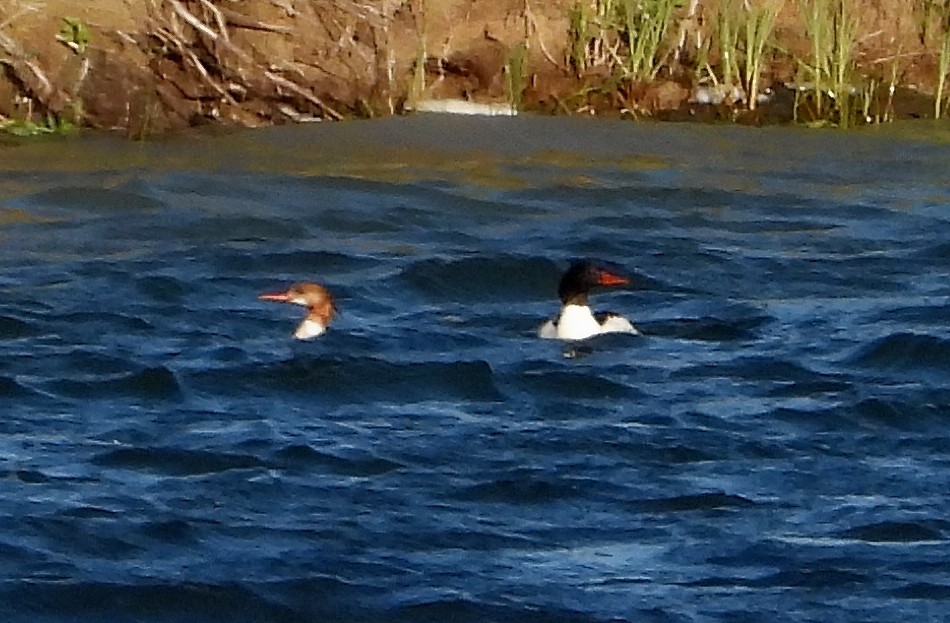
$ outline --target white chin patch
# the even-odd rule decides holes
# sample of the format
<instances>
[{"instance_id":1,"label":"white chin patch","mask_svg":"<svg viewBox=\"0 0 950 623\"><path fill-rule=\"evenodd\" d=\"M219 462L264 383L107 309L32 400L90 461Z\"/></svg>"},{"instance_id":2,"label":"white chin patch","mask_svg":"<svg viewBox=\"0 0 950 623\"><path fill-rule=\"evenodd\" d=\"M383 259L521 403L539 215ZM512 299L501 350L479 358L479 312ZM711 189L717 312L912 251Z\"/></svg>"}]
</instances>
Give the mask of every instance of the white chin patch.
<instances>
[{"instance_id":1,"label":"white chin patch","mask_svg":"<svg viewBox=\"0 0 950 623\"><path fill-rule=\"evenodd\" d=\"M291 299L290 302L291 303L303 306L307 306L308 302L302 297L296 297L298 298Z\"/></svg>"}]
</instances>

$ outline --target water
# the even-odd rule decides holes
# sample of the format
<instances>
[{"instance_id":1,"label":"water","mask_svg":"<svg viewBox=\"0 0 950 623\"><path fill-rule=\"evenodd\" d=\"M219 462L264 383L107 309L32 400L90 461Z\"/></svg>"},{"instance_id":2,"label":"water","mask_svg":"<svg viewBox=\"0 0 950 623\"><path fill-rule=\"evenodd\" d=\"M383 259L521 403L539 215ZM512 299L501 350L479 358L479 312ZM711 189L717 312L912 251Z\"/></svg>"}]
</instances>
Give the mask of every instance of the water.
<instances>
[{"instance_id":1,"label":"water","mask_svg":"<svg viewBox=\"0 0 950 623\"><path fill-rule=\"evenodd\" d=\"M950 598L950 428L949 151L939 125L922 132L856 134L526 118L495 120L420 117L131 144L105 136L0 148L0 470L0 618L6 621L689 621L940 621ZM555 312L558 274L578 255L624 264L636 287L597 293L594 303L630 315L645 336L606 336L579 347L535 338L535 327ZM343 313L327 335L308 344L290 340L300 310L255 300L257 294L303 280L321 280L336 294Z\"/></svg>"}]
</instances>

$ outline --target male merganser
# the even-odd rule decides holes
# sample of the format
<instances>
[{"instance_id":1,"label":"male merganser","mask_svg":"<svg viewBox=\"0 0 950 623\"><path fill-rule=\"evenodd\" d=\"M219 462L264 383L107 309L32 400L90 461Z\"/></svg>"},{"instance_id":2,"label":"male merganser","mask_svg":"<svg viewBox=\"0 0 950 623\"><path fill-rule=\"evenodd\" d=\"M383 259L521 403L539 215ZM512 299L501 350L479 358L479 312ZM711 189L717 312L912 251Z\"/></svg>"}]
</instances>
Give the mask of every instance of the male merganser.
<instances>
[{"instance_id":1,"label":"male merganser","mask_svg":"<svg viewBox=\"0 0 950 623\"><path fill-rule=\"evenodd\" d=\"M305 340L316 337L324 333L336 312L336 308L332 296L326 288L318 284L312 283L301 283L291 286L286 292L262 294L257 298L261 300L289 303L305 306L309 312L293 334L296 339Z\"/></svg>"},{"instance_id":2,"label":"male merganser","mask_svg":"<svg viewBox=\"0 0 950 623\"><path fill-rule=\"evenodd\" d=\"M614 286L628 284L630 281L602 263L589 260L575 261L563 276L558 286L558 295L563 305L557 317L544 323L539 330L539 336L543 338L554 338L568 340L582 340L603 333L619 333L640 334L630 321L616 313L610 312L594 314L589 306L588 299L589 291L595 286Z\"/></svg>"}]
</instances>

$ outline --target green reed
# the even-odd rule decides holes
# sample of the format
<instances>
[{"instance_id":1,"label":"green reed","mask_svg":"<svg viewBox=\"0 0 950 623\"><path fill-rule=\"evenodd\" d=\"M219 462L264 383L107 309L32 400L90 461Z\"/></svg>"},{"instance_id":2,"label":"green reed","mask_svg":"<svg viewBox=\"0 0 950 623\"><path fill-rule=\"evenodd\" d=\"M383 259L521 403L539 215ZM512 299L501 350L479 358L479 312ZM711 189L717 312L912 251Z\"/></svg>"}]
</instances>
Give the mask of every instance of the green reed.
<instances>
[{"instance_id":1,"label":"green reed","mask_svg":"<svg viewBox=\"0 0 950 623\"><path fill-rule=\"evenodd\" d=\"M757 103L764 60L768 49L774 46L772 36L777 18L784 5L784 0L761 0L755 5L742 0L722 0L719 6L713 34L718 51L718 76L708 59L709 44L697 50L700 72L705 71L713 81L726 90L741 86L749 109L754 109Z\"/></svg>"},{"instance_id":2,"label":"green reed","mask_svg":"<svg viewBox=\"0 0 950 623\"><path fill-rule=\"evenodd\" d=\"M777 18L783 7L785 0L765 0L754 7L750 6L746 16L743 41L744 69L743 81L748 100L748 107L751 111L756 107L760 86L760 81L763 60L765 56L766 47L772 36Z\"/></svg>"},{"instance_id":3,"label":"green reed","mask_svg":"<svg viewBox=\"0 0 950 623\"><path fill-rule=\"evenodd\" d=\"M508 101L510 108L515 111L520 111L522 107L525 87L524 82L524 77L526 72L527 58L527 41L522 41L511 49L508 54L505 66L505 71Z\"/></svg>"},{"instance_id":4,"label":"green reed","mask_svg":"<svg viewBox=\"0 0 950 623\"><path fill-rule=\"evenodd\" d=\"M929 42L933 35L933 28L936 22L941 19L946 9L947 0L915 0L915 12L918 22L918 29L920 40L925 43Z\"/></svg>"},{"instance_id":5,"label":"green reed","mask_svg":"<svg viewBox=\"0 0 950 623\"><path fill-rule=\"evenodd\" d=\"M730 88L738 84L739 70L739 35L744 12L743 0L722 0L719 7L718 20L716 30L716 38L719 50L719 67L722 84Z\"/></svg>"},{"instance_id":6,"label":"green reed","mask_svg":"<svg viewBox=\"0 0 950 623\"><path fill-rule=\"evenodd\" d=\"M624 69L634 81L656 78L662 63L662 53L667 43L667 35L673 22L674 12L681 3L677 0L621 0L618 8L622 21L624 37L627 48L627 57Z\"/></svg>"},{"instance_id":7,"label":"green reed","mask_svg":"<svg viewBox=\"0 0 950 623\"><path fill-rule=\"evenodd\" d=\"M940 119L945 108L944 96L947 74L950 69L950 3L941 3L935 10L935 16L939 22L940 51L938 57L938 72L934 108L934 118Z\"/></svg>"},{"instance_id":8,"label":"green reed","mask_svg":"<svg viewBox=\"0 0 950 623\"><path fill-rule=\"evenodd\" d=\"M613 73L637 82L655 78L663 64L663 54L676 9L682 4L682 0L595 0L591 2L579 2L573 5L569 14L569 63L579 76L593 67L606 67Z\"/></svg>"},{"instance_id":9,"label":"green reed","mask_svg":"<svg viewBox=\"0 0 950 623\"><path fill-rule=\"evenodd\" d=\"M585 5L578 3L573 5L569 13L569 64L577 75L581 75L587 68L589 39L589 17Z\"/></svg>"},{"instance_id":10,"label":"green reed","mask_svg":"<svg viewBox=\"0 0 950 623\"><path fill-rule=\"evenodd\" d=\"M854 8L855 0L797 0L811 44L811 57L807 63L803 63L804 80L802 86L814 103L814 116L816 121L834 123L843 128L849 127L853 122L855 111L853 104L855 64L855 48L858 26L857 14Z\"/></svg>"}]
</instances>

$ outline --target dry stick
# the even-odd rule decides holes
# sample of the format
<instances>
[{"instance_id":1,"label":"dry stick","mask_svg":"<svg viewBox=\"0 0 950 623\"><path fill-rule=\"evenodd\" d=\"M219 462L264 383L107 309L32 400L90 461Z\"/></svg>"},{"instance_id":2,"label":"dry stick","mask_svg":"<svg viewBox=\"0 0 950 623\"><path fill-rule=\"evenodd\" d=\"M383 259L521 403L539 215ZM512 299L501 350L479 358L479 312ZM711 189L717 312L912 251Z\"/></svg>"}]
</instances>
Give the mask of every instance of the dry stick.
<instances>
[{"instance_id":1,"label":"dry stick","mask_svg":"<svg viewBox=\"0 0 950 623\"><path fill-rule=\"evenodd\" d=\"M87 56L83 56L79 74L71 90L71 94L77 94L86 78L88 76L91 64L90 60Z\"/></svg>"},{"instance_id":2,"label":"dry stick","mask_svg":"<svg viewBox=\"0 0 950 623\"><path fill-rule=\"evenodd\" d=\"M535 17L530 5L526 0L525 3L525 14L530 23L532 29L537 37L542 55L552 64L559 69L561 68L561 64L557 62L547 50Z\"/></svg>"},{"instance_id":3,"label":"dry stick","mask_svg":"<svg viewBox=\"0 0 950 623\"><path fill-rule=\"evenodd\" d=\"M311 93L289 80L264 69L263 75L276 84L284 87L303 97L320 108L331 117L337 120L342 120L343 116ZM204 33L214 41L219 41L220 37L192 14L177 0L168 0L180 17L197 28L200 32ZM252 59L242 50L225 38L219 42L242 59L254 65Z\"/></svg>"},{"instance_id":4,"label":"dry stick","mask_svg":"<svg viewBox=\"0 0 950 623\"><path fill-rule=\"evenodd\" d=\"M135 46L139 45L135 38L131 35L121 30L114 30L115 34L121 39L126 42Z\"/></svg>"},{"instance_id":5,"label":"dry stick","mask_svg":"<svg viewBox=\"0 0 950 623\"><path fill-rule=\"evenodd\" d=\"M230 104L237 105L237 102L231 97L229 93L213 80L205 68L196 55L167 29L160 27L155 30L156 36L170 44L178 50L181 55L189 61L196 69L204 81Z\"/></svg>"},{"instance_id":6,"label":"dry stick","mask_svg":"<svg viewBox=\"0 0 950 623\"><path fill-rule=\"evenodd\" d=\"M382 19L385 15L384 9L378 9L367 4L359 5L359 6L363 11L355 9L356 3L351 1L348 1L343 3L336 1L330 3L337 9L355 16L362 19L368 19L372 13L377 17Z\"/></svg>"},{"instance_id":7,"label":"dry stick","mask_svg":"<svg viewBox=\"0 0 950 623\"><path fill-rule=\"evenodd\" d=\"M283 34L288 34L294 31L292 27L269 24L250 18L245 15L229 9L221 8L220 10L227 23L235 27L268 32L273 32Z\"/></svg>"},{"instance_id":8,"label":"dry stick","mask_svg":"<svg viewBox=\"0 0 950 623\"><path fill-rule=\"evenodd\" d=\"M218 40L218 35L205 24L192 14L177 0L166 0L172 7L176 14L196 29L208 36L214 40Z\"/></svg>"},{"instance_id":9,"label":"dry stick","mask_svg":"<svg viewBox=\"0 0 950 623\"><path fill-rule=\"evenodd\" d=\"M225 41L229 41L229 38L226 27L225 20L219 9L212 4L207 0L199 0L201 4L207 8L214 16L222 37Z\"/></svg>"},{"instance_id":10,"label":"dry stick","mask_svg":"<svg viewBox=\"0 0 950 623\"><path fill-rule=\"evenodd\" d=\"M679 40L673 56L674 60L678 62L685 46L690 26L694 25L694 21L698 10L700 0L690 0L689 6L686 18L681 21L680 34ZM700 38L701 36L699 29L697 27L697 49L699 49L701 42Z\"/></svg>"},{"instance_id":11,"label":"dry stick","mask_svg":"<svg viewBox=\"0 0 950 623\"><path fill-rule=\"evenodd\" d=\"M342 120L343 116L327 105L318 98L295 83L277 74L265 70L263 75L277 84L284 87L301 96L319 107L336 120Z\"/></svg>"},{"instance_id":12,"label":"dry stick","mask_svg":"<svg viewBox=\"0 0 950 623\"><path fill-rule=\"evenodd\" d=\"M56 91L43 71L34 63L26 59L26 54L14 40L0 33L0 46L12 59L0 59L0 64L6 64L12 68L17 77L33 90L42 102ZM23 71L16 66L21 64L29 69L39 83L39 89L22 75Z\"/></svg>"},{"instance_id":13,"label":"dry stick","mask_svg":"<svg viewBox=\"0 0 950 623\"><path fill-rule=\"evenodd\" d=\"M40 10L34 6L28 6L18 11L0 23L0 30L8 26L18 19L26 13L33 12L37 12Z\"/></svg>"},{"instance_id":14,"label":"dry stick","mask_svg":"<svg viewBox=\"0 0 950 623\"><path fill-rule=\"evenodd\" d=\"M294 7L291 0L270 0L270 3L275 6L284 10L288 17L295 17L297 12Z\"/></svg>"}]
</instances>

